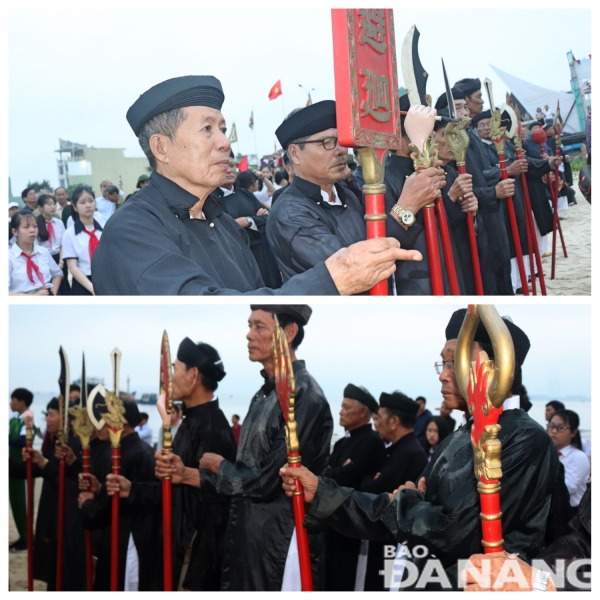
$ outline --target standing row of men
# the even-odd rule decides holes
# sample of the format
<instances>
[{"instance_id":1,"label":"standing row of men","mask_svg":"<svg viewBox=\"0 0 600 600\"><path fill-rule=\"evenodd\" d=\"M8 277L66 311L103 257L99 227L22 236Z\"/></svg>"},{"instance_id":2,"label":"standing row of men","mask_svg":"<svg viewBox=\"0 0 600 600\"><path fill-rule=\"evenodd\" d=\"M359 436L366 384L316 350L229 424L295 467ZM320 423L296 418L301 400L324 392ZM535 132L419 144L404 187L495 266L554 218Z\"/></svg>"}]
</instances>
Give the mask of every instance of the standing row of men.
<instances>
[{"instance_id":1,"label":"standing row of men","mask_svg":"<svg viewBox=\"0 0 600 600\"><path fill-rule=\"evenodd\" d=\"M252 305L247 336L249 359L262 365L264 384L251 400L237 450L231 430L214 394L225 373L223 364L215 348L186 338L178 349L173 376L173 396L185 406L185 417L174 439L173 454L153 453L134 430L140 418L135 403L125 402L125 424L121 446L122 475L110 475L110 448L101 429L92 445L92 475L82 475L80 454L76 439L55 448L51 438L41 453L32 452L36 476L44 478L43 507L36 528L35 574L53 589L56 565L57 456L65 456L67 464L67 526L64 589L84 589L83 527L95 530L94 551L97 557L94 590L109 589L110 541L110 496L117 493L121 496L119 588L131 590L162 590L162 500L160 478L171 476L173 485L173 588L196 590L300 590L299 564L292 506L283 489L279 470L287 461L284 420L274 384L271 342L276 313L289 344L296 385L296 416L302 460L301 479L305 486L314 589L383 589L381 572L386 544L424 545L441 560L454 587L458 580L451 572L458 560L480 551L479 497L474 475L469 423L437 445L429 461L414 433L419 404L399 392L381 394L379 405L366 389L350 384L345 390L339 422L349 431L329 455L334 420L322 389L296 355L312 311L307 305ZM514 384L502 415L503 527L506 549L529 561L544 548L547 517L557 480L558 454L547 433L517 406L522 367L530 342L521 328L505 320L514 341L517 364ZM440 376L445 407L469 413L457 385L453 367L455 343L465 310L454 313L447 327ZM482 325L475 336L473 355L484 349L493 359L493 347ZM25 477L23 464L11 460L11 475ZM59 407L49 404L48 432L54 431L54 415ZM321 476L317 489L311 473ZM390 494L401 486L402 491L391 500ZM371 430L373 416L378 434Z\"/></svg>"}]
</instances>

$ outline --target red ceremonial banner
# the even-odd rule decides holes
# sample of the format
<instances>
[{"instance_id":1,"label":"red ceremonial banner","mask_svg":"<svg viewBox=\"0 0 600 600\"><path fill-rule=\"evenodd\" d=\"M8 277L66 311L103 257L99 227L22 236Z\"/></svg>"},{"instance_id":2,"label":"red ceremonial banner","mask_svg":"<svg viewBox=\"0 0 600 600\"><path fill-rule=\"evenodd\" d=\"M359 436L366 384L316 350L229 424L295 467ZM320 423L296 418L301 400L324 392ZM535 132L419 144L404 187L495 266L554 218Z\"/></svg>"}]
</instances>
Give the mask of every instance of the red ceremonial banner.
<instances>
[{"instance_id":1,"label":"red ceremonial banner","mask_svg":"<svg viewBox=\"0 0 600 600\"><path fill-rule=\"evenodd\" d=\"M397 149L402 147L395 40L392 9L332 9L335 82L338 138L343 147L370 147L376 149Z\"/></svg>"}]
</instances>

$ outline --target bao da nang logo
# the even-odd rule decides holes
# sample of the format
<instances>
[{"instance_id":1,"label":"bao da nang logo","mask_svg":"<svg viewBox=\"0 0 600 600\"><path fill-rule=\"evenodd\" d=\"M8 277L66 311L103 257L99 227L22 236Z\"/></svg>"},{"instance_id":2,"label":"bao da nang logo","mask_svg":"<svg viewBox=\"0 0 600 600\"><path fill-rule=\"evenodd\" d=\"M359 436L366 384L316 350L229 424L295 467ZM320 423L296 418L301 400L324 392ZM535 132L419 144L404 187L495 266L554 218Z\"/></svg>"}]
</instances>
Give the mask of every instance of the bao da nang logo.
<instances>
[{"instance_id":1,"label":"bao da nang logo","mask_svg":"<svg viewBox=\"0 0 600 600\"><path fill-rule=\"evenodd\" d=\"M480 565L475 566L467 559L459 560L452 574L459 587L463 589L468 574L468 580L478 585L480 589L496 591L514 589L530 590L535 586L537 570L551 574L552 581L557 588L587 591L591 590L591 559L565 560L560 558L553 564L554 570L544 560L534 559L530 565L514 557L508 558L494 564L491 560L483 560ZM384 586L392 592L407 588L419 590L430 588L450 590L456 588L440 560L430 553L425 545L417 545L410 548L404 543L396 546L388 545L384 546L384 569L378 573L384 578Z\"/></svg>"}]
</instances>

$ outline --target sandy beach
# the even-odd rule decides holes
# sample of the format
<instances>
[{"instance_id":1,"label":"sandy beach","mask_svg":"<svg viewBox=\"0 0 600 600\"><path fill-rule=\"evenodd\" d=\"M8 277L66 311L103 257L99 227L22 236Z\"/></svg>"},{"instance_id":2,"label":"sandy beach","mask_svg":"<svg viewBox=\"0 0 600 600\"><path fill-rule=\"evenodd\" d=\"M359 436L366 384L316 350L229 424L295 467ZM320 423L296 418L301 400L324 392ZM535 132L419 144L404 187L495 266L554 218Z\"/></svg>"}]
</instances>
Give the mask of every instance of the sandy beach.
<instances>
[{"instance_id":1,"label":"sandy beach","mask_svg":"<svg viewBox=\"0 0 600 600\"><path fill-rule=\"evenodd\" d=\"M573 188L576 192L577 204L558 214L565 218L561 222L568 258L564 258L559 235L557 239L556 277L551 281L551 257L544 258L543 262L547 292L549 296L591 295L591 206L583 197L575 183ZM549 238L549 251L552 247L552 236ZM574 175L574 179L578 180L578 175ZM537 286L538 295L540 294L539 286Z\"/></svg>"}]
</instances>

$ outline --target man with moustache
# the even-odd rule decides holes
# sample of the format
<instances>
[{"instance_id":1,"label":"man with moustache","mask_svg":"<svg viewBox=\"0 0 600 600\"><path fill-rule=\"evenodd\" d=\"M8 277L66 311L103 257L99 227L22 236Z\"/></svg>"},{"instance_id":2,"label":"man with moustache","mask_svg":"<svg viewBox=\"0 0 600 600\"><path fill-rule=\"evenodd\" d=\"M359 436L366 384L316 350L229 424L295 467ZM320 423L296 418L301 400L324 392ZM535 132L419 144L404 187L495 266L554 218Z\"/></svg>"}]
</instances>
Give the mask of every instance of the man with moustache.
<instances>
[{"instance_id":1,"label":"man with moustache","mask_svg":"<svg viewBox=\"0 0 600 600\"><path fill-rule=\"evenodd\" d=\"M344 248L320 261L306 274L293 278L278 290L266 288L245 234L231 217L223 213L210 194L225 181L229 160L230 146L221 109L225 97L219 80L211 76L184 76L165 81L149 89L129 108L127 118L153 170L147 185L131 197L114 216L103 231L102 239L94 254L95 292L104 295L214 295L218 294L307 295L311 294L348 295L364 291L393 274L395 260L421 258L417 252L400 250L396 241L387 239L372 240Z\"/></svg>"},{"instance_id":2,"label":"man with moustache","mask_svg":"<svg viewBox=\"0 0 600 600\"><path fill-rule=\"evenodd\" d=\"M422 573L428 559L434 554L444 568L448 582L454 590L458 587L457 561L481 551L480 499L473 470L474 457L471 442L472 420L469 415L467 404L458 387L454 370L454 356L458 335L467 310L462 308L453 314L446 328L446 341L436 366L446 407L465 412L465 424L442 442L417 483L408 482L394 494L370 495L337 486L333 482L314 476L305 468L292 471L286 467L281 470L287 495L295 492L294 476L304 485L305 501L311 505L307 510L307 525L324 523L348 535L394 543L407 543L409 548L419 545L427 546L429 553L427 558L413 557L408 558ZM508 318L504 317L515 347L515 371L513 385L499 421L502 428L498 437L502 444L502 500L504 549L528 561L537 555L543 546L547 517L558 470L557 450L544 429L519 408L518 392L522 378L521 368L530 346L528 336ZM494 352L489 335L481 322L475 334L472 352L473 361L483 349L493 360ZM438 577L427 589L439 589L439 570Z\"/></svg>"},{"instance_id":3,"label":"man with moustache","mask_svg":"<svg viewBox=\"0 0 600 600\"><path fill-rule=\"evenodd\" d=\"M304 337L304 331L313 310L307 305L252 305L247 336L249 360L262 364L264 384L252 398L242 429L235 462L215 453L205 453L200 461L199 468L185 468L176 455L157 456L157 472L159 476L172 475L174 481L200 488L200 495L216 493L232 501L227 529L222 584L223 591L299 591L301 587L293 507L281 488L279 469L287 460L284 417L275 389L272 338L276 314L289 345L295 381L295 413L302 463L318 474L324 473L329 457L333 423L329 405L320 386L307 370L304 361L296 359L296 351ZM314 588L323 590L323 534L309 532Z\"/></svg>"}]
</instances>

